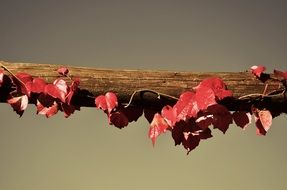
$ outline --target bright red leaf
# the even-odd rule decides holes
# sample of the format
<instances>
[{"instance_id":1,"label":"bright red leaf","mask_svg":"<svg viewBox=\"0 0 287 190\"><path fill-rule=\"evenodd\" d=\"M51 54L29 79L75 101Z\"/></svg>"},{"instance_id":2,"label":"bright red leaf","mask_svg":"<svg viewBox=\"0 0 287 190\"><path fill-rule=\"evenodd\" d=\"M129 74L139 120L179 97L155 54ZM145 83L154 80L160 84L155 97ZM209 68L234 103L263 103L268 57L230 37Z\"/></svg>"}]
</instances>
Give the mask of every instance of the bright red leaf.
<instances>
[{"instance_id":1,"label":"bright red leaf","mask_svg":"<svg viewBox=\"0 0 287 190\"><path fill-rule=\"evenodd\" d=\"M170 127L173 128L173 127L177 121L177 114L176 109L175 109L172 107L168 105L166 106L164 106L161 112L162 117L163 117Z\"/></svg>"},{"instance_id":2,"label":"bright red leaf","mask_svg":"<svg viewBox=\"0 0 287 190\"><path fill-rule=\"evenodd\" d=\"M251 69L251 73L255 75L256 77L260 78L262 73L267 69L263 66L252 66Z\"/></svg>"},{"instance_id":3,"label":"bright red leaf","mask_svg":"<svg viewBox=\"0 0 287 190\"><path fill-rule=\"evenodd\" d=\"M149 137L152 141L153 145L155 145L156 139L159 135L165 132L169 126L168 125L162 116L158 113L157 112L154 116L153 120L152 120L148 134Z\"/></svg>"},{"instance_id":4,"label":"bright red leaf","mask_svg":"<svg viewBox=\"0 0 287 190\"><path fill-rule=\"evenodd\" d=\"M108 92L104 95L106 96L101 95L95 98L95 103L97 108L102 109L104 111L106 111L107 110L109 114L114 108L116 108L118 106L118 102L116 94L115 94L111 92Z\"/></svg>"},{"instance_id":5,"label":"bright red leaf","mask_svg":"<svg viewBox=\"0 0 287 190\"><path fill-rule=\"evenodd\" d=\"M177 103L174 105L173 109L177 110L176 111L177 117L177 121L184 120L186 120L192 117L196 117L197 114L200 110L196 101L196 98L195 93L191 92L192 91L188 91L181 94L179 99Z\"/></svg>"},{"instance_id":6,"label":"bright red leaf","mask_svg":"<svg viewBox=\"0 0 287 190\"><path fill-rule=\"evenodd\" d=\"M198 106L199 110L204 110L208 108L206 107L212 106L210 105L216 104L214 91L210 88L202 85L196 89L195 99L197 104L197 108Z\"/></svg>"},{"instance_id":7,"label":"bright red leaf","mask_svg":"<svg viewBox=\"0 0 287 190\"><path fill-rule=\"evenodd\" d=\"M45 80L41 78L37 78L33 79L31 87L31 92L36 93L40 93L44 92L46 84Z\"/></svg>"},{"instance_id":8,"label":"bright red leaf","mask_svg":"<svg viewBox=\"0 0 287 190\"><path fill-rule=\"evenodd\" d=\"M196 90L199 89L204 86L204 87L211 88L209 89L213 90L214 94L218 100L221 100L227 97L231 97L232 96L232 92L231 91L226 89L226 86L224 82L220 78L216 77L211 77L206 79L205 79L201 81L199 85L195 88Z\"/></svg>"}]
</instances>

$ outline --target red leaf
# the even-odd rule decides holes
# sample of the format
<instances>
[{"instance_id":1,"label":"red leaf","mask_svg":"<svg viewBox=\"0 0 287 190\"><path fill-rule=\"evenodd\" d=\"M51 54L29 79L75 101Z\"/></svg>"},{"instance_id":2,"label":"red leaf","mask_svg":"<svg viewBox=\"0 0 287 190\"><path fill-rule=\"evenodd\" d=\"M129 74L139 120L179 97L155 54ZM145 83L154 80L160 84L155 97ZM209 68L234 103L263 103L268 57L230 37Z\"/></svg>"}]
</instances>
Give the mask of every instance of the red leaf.
<instances>
[{"instance_id":1,"label":"red leaf","mask_svg":"<svg viewBox=\"0 0 287 190\"><path fill-rule=\"evenodd\" d=\"M54 115L58 112L58 104L54 101L53 105L49 107L46 107L42 105L38 100L37 102L37 114L46 115L47 119L48 118Z\"/></svg>"},{"instance_id":2,"label":"red leaf","mask_svg":"<svg viewBox=\"0 0 287 190\"><path fill-rule=\"evenodd\" d=\"M57 79L52 83L60 90L58 91L60 91L66 95L67 93L68 85L67 87L66 81L60 78L59 78Z\"/></svg>"},{"instance_id":3,"label":"red leaf","mask_svg":"<svg viewBox=\"0 0 287 190\"><path fill-rule=\"evenodd\" d=\"M161 134L165 132L168 127L168 125L162 116L158 113L157 112L154 116L153 121L151 123L148 135L149 135L149 137L152 141L153 145L155 145L156 138Z\"/></svg>"},{"instance_id":4,"label":"red leaf","mask_svg":"<svg viewBox=\"0 0 287 190\"><path fill-rule=\"evenodd\" d=\"M28 97L30 96L32 80L33 80L32 76L26 73L18 73L14 76L17 76L15 77L12 76L13 81L16 86L18 92L19 92L28 96Z\"/></svg>"},{"instance_id":5,"label":"red leaf","mask_svg":"<svg viewBox=\"0 0 287 190\"><path fill-rule=\"evenodd\" d=\"M70 87L69 88L68 94L66 96L66 102L69 106L71 103L72 98L77 91L78 89L78 87L80 83L80 79L79 78L75 78L77 79L74 79Z\"/></svg>"},{"instance_id":6,"label":"red leaf","mask_svg":"<svg viewBox=\"0 0 287 190\"><path fill-rule=\"evenodd\" d=\"M114 108L118 106L118 102L116 94L115 94L111 92L108 92L104 95L106 96L101 95L95 98L95 103L97 108L102 109L104 111L108 110L108 113L112 113L111 112Z\"/></svg>"},{"instance_id":7,"label":"red leaf","mask_svg":"<svg viewBox=\"0 0 287 190\"><path fill-rule=\"evenodd\" d=\"M241 111L237 111L233 113L232 116L234 121L236 125L242 128L243 130L246 129L251 122L251 114L249 112Z\"/></svg>"},{"instance_id":8,"label":"red leaf","mask_svg":"<svg viewBox=\"0 0 287 190\"><path fill-rule=\"evenodd\" d=\"M129 123L130 122L137 121L139 117L143 114L143 108L140 107L130 106L129 107L117 109L120 113L121 111L127 118Z\"/></svg>"},{"instance_id":9,"label":"red leaf","mask_svg":"<svg viewBox=\"0 0 287 190\"><path fill-rule=\"evenodd\" d=\"M226 86L224 82L220 78L216 77L212 77L205 79L202 81L200 83L195 89L198 89L204 86L213 90L215 96L220 100L224 99L224 98L232 96L232 92L230 90L226 90Z\"/></svg>"},{"instance_id":10,"label":"red leaf","mask_svg":"<svg viewBox=\"0 0 287 190\"><path fill-rule=\"evenodd\" d=\"M192 117L196 117L197 113L200 111L197 104L195 96L195 93L189 91L181 94L179 99L177 103L174 105L173 109L175 109L177 114L177 121L184 120L186 120Z\"/></svg>"},{"instance_id":11,"label":"red leaf","mask_svg":"<svg viewBox=\"0 0 287 190\"><path fill-rule=\"evenodd\" d=\"M40 94L38 97L37 101L38 101L45 107L49 107L53 105L55 100L56 99L51 96L47 94L41 93Z\"/></svg>"},{"instance_id":12,"label":"red leaf","mask_svg":"<svg viewBox=\"0 0 287 190\"><path fill-rule=\"evenodd\" d=\"M65 102L65 94L66 96L65 92L61 91L58 87L53 84L48 84L45 86L44 93L49 95L53 97L53 98L57 98L63 102Z\"/></svg>"},{"instance_id":13,"label":"red leaf","mask_svg":"<svg viewBox=\"0 0 287 190\"><path fill-rule=\"evenodd\" d=\"M67 75L69 72L69 70L65 67L60 67L57 71L60 75L67 76Z\"/></svg>"},{"instance_id":14,"label":"red leaf","mask_svg":"<svg viewBox=\"0 0 287 190\"><path fill-rule=\"evenodd\" d=\"M263 126L257 114L254 114L255 121L256 127L256 133L257 135L261 135L265 136L267 132L266 131Z\"/></svg>"},{"instance_id":15,"label":"red leaf","mask_svg":"<svg viewBox=\"0 0 287 190\"><path fill-rule=\"evenodd\" d=\"M196 119L196 122L197 126L203 130L207 129L212 123L213 119L212 117L214 116L210 115L207 115L205 116L206 115L202 116Z\"/></svg>"},{"instance_id":16,"label":"red leaf","mask_svg":"<svg viewBox=\"0 0 287 190\"><path fill-rule=\"evenodd\" d=\"M274 70L274 75L279 78L283 78L283 79L287 80L287 71L283 72L278 70Z\"/></svg>"},{"instance_id":17,"label":"red leaf","mask_svg":"<svg viewBox=\"0 0 287 190\"><path fill-rule=\"evenodd\" d=\"M3 82L4 75L4 71L2 70L0 70L0 88Z\"/></svg>"},{"instance_id":18,"label":"red leaf","mask_svg":"<svg viewBox=\"0 0 287 190\"><path fill-rule=\"evenodd\" d=\"M76 109L75 106L71 105L68 105L67 103L62 103L61 106L62 110L64 113L65 118L67 118L72 114L74 113Z\"/></svg>"},{"instance_id":19,"label":"red leaf","mask_svg":"<svg viewBox=\"0 0 287 190\"><path fill-rule=\"evenodd\" d=\"M7 100L7 101L12 107L15 112L20 115L20 118L23 114L25 109L27 108L28 104L28 96L26 95L21 95L23 96L16 97L12 97L12 98Z\"/></svg>"},{"instance_id":20,"label":"red leaf","mask_svg":"<svg viewBox=\"0 0 287 190\"><path fill-rule=\"evenodd\" d=\"M173 128L173 127L177 121L176 122L177 116L177 114L176 109L175 109L172 107L168 105L166 107L165 105L162 109L161 114L162 116L170 127Z\"/></svg>"},{"instance_id":21,"label":"red leaf","mask_svg":"<svg viewBox=\"0 0 287 190\"><path fill-rule=\"evenodd\" d=\"M200 110L204 110L208 107L214 104L216 104L215 97L215 95L212 89L208 87L201 85L196 90L195 98L197 105Z\"/></svg>"},{"instance_id":22,"label":"red leaf","mask_svg":"<svg viewBox=\"0 0 287 190\"><path fill-rule=\"evenodd\" d=\"M272 124L272 116L270 112L271 111L265 110L260 110L258 114L260 121L261 122L263 127L266 132L270 129L270 127Z\"/></svg>"},{"instance_id":23,"label":"red leaf","mask_svg":"<svg viewBox=\"0 0 287 190\"><path fill-rule=\"evenodd\" d=\"M210 106L207 111L213 115L212 125L213 123L214 128L217 128L224 133L226 132L229 127L229 126L232 122L232 116L230 112L228 111L226 107L219 104L211 106Z\"/></svg>"},{"instance_id":24,"label":"red leaf","mask_svg":"<svg viewBox=\"0 0 287 190\"><path fill-rule=\"evenodd\" d=\"M256 77L260 78L261 74L267 69L263 66L252 66L251 69L251 73L255 75Z\"/></svg>"},{"instance_id":25,"label":"red leaf","mask_svg":"<svg viewBox=\"0 0 287 190\"><path fill-rule=\"evenodd\" d=\"M207 139L213 137L211 133L211 130L208 128L206 128L206 129L199 133L200 139Z\"/></svg>"},{"instance_id":26,"label":"red leaf","mask_svg":"<svg viewBox=\"0 0 287 190\"><path fill-rule=\"evenodd\" d=\"M32 82L33 79L31 75L26 73L18 73L17 72L16 77L19 79L25 84L28 82Z\"/></svg>"},{"instance_id":27,"label":"red leaf","mask_svg":"<svg viewBox=\"0 0 287 190\"><path fill-rule=\"evenodd\" d=\"M187 154L198 146L200 141L200 136L196 135L192 135L191 133L187 133L187 135L185 139L182 143L184 147L187 151Z\"/></svg>"},{"instance_id":28,"label":"red leaf","mask_svg":"<svg viewBox=\"0 0 287 190\"><path fill-rule=\"evenodd\" d=\"M119 111L115 112L114 112L110 114L109 118L110 124L112 124L118 128L120 128L120 129L128 125L129 121L127 117L123 112L117 112Z\"/></svg>"},{"instance_id":29,"label":"red leaf","mask_svg":"<svg viewBox=\"0 0 287 190\"><path fill-rule=\"evenodd\" d=\"M37 78L33 79L31 88L31 92L36 93L40 93L44 92L46 84L47 83L43 80L45 79L40 78Z\"/></svg>"}]
</instances>

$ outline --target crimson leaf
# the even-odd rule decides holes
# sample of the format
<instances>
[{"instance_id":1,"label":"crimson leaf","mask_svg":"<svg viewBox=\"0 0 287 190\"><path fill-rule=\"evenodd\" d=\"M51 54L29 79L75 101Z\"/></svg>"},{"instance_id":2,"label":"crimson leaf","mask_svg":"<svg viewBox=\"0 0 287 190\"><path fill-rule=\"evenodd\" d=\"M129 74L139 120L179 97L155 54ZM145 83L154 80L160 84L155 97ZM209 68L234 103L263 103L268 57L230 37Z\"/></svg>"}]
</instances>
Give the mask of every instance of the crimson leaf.
<instances>
[{"instance_id":1,"label":"crimson leaf","mask_svg":"<svg viewBox=\"0 0 287 190\"><path fill-rule=\"evenodd\" d=\"M7 100L7 101L12 107L15 112L20 115L20 118L23 114L25 109L27 108L28 104L28 97L27 95L23 95L18 97L13 97Z\"/></svg>"},{"instance_id":2,"label":"crimson leaf","mask_svg":"<svg viewBox=\"0 0 287 190\"><path fill-rule=\"evenodd\" d=\"M263 66L252 66L251 69L251 73L255 75L256 77L260 78L262 73L267 69Z\"/></svg>"},{"instance_id":3,"label":"crimson leaf","mask_svg":"<svg viewBox=\"0 0 287 190\"><path fill-rule=\"evenodd\" d=\"M162 116L158 113L157 112L154 116L153 120L152 120L148 134L149 137L152 141L153 145L155 145L156 139L159 135L165 132L168 127L168 125Z\"/></svg>"}]
</instances>

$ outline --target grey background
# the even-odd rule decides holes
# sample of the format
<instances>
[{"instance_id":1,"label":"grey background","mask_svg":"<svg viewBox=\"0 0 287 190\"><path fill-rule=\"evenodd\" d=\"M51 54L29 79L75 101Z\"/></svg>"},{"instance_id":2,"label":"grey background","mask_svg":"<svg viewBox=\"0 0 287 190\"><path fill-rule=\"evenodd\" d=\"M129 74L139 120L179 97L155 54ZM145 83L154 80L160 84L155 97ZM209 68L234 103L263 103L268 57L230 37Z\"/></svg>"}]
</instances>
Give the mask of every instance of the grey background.
<instances>
[{"instance_id":1,"label":"grey background","mask_svg":"<svg viewBox=\"0 0 287 190\"><path fill-rule=\"evenodd\" d=\"M253 65L265 65L271 73L274 68L286 70L287 48L286 1L274 0L213 0L117 1L82 1L0 0L0 59L8 61L61 64L118 69L145 69L187 71L245 71ZM214 138L202 142L198 148L187 157L182 147L173 147L174 143L169 134L160 136L154 149L147 136L148 124L143 118L122 130L108 126L105 114L93 108L84 108L66 120L61 113L49 119L35 115L35 108L31 105L20 120L7 104L0 104L0 189L10 190L15 189L70 189L185 189L285 189L287 185L286 179L287 161L286 140L286 115L274 119L272 127L265 138L256 136L254 123L245 132L232 124L226 135L213 131Z\"/></svg>"}]
</instances>

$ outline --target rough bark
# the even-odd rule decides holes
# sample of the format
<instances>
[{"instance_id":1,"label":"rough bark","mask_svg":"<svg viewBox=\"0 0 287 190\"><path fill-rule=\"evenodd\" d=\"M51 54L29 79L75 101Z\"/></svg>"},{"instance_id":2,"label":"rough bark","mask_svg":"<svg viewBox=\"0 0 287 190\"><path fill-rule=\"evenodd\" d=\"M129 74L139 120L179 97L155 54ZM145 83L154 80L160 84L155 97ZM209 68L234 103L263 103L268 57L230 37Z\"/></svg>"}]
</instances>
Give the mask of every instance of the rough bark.
<instances>
[{"instance_id":1,"label":"rough bark","mask_svg":"<svg viewBox=\"0 0 287 190\"><path fill-rule=\"evenodd\" d=\"M188 72L155 71L143 70L114 70L79 67L74 67L66 65L36 64L34 63L11 63L2 61L1 63L14 73L25 72L30 74L35 77L41 77L50 82L56 79L59 75L56 70L61 66L67 67L70 71L71 77L79 77L81 81L80 85L81 93L73 100L76 104L89 107L94 106L94 99L91 98L109 91L116 92L121 103L128 103L134 91L149 89L136 94L133 99L132 104L158 108L162 107L166 103L173 105L175 100L166 96L161 96L158 99L158 95L149 91L150 90L176 97L178 97L183 92L197 86L200 81L209 77L220 77L226 84L228 89L233 92L234 97L224 101L221 103L227 105L230 110L237 110L239 109L248 110L253 103L259 106L280 112L286 112L287 108L286 97L286 93L280 93L280 88L282 91L282 85L278 81L268 80L264 83L252 75L249 71L239 72ZM266 94L277 91L279 95L271 97L251 96L243 99L239 99L240 97L252 94L262 94L266 86L268 84Z\"/></svg>"}]
</instances>

